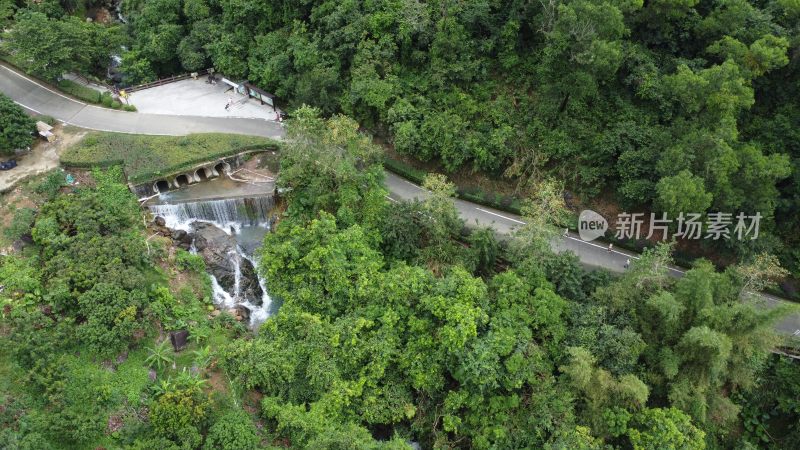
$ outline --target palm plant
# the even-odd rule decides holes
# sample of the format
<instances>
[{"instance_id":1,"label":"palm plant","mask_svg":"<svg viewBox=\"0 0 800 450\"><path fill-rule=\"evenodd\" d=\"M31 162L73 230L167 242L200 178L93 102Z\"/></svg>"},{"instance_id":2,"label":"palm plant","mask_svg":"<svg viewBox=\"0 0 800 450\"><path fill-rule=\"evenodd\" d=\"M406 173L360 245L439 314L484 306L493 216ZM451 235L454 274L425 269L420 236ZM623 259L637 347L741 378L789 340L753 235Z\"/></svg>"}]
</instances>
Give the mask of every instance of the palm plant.
<instances>
[{"instance_id":1,"label":"palm plant","mask_svg":"<svg viewBox=\"0 0 800 450\"><path fill-rule=\"evenodd\" d=\"M200 369L204 369L208 367L212 361L213 355L210 346L206 346L193 351L194 359L193 361L196 367Z\"/></svg>"},{"instance_id":2,"label":"palm plant","mask_svg":"<svg viewBox=\"0 0 800 450\"><path fill-rule=\"evenodd\" d=\"M153 385L152 390L155 396L157 397L172 391L175 387L175 385L170 378L160 380L157 384Z\"/></svg>"},{"instance_id":3,"label":"palm plant","mask_svg":"<svg viewBox=\"0 0 800 450\"><path fill-rule=\"evenodd\" d=\"M165 340L153 347L148 347L149 355L145 360L145 363L151 368L155 366L158 370L162 370L164 366L165 366L174 362L170 354L169 341Z\"/></svg>"},{"instance_id":4,"label":"palm plant","mask_svg":"<svg viewBox=\"0 0 800 450\"><path fill-rule=\"evenodd\" d=\"M207 384L207 380L201 378L191 373L186 371L185 367L182 372L176 376L175 381L175 385L181 389L184 389L192 391L200 391Z\"/></svg>"},{"instance_id":5,"label":"palm plant","mask_svg":"<svg viewBox=\"0 0 800 450\"><path fill-rule=\"evenodd\" d=\"M202 327L196 327L191 330L189 337L194 343L198 344L208 339L210 333L206 328Z\"/></svg>"}]
</instances>

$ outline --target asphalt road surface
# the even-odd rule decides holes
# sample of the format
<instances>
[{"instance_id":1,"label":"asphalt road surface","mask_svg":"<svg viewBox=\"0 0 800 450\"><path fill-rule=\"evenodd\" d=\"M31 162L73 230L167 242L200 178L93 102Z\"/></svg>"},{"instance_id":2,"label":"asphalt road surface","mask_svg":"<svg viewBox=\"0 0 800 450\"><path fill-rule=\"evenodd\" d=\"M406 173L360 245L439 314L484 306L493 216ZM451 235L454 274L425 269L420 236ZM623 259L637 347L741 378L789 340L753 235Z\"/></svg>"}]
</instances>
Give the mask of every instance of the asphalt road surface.
<instances>
[{"instance_id":1,"label":"asphalt road surface","mask_svg":"<svg viewBox=\"0 0 800 450\"><path fill-rule=\"evenodd\" d=\"M51 116L65 123L88 129L129 133L157 135L182 135L201 132L226 132L262 136L280 139L284 134L281 125L275 122L256 119L240 119L134 113L108 109L86 104L70 98L5 66L0 65L0 90L26 109L37 113ZM638 255L631 252L614 250L609 252L606 247L596 243L583 241L571 233L552 245L555 251L573 251L586 266L603 268L617 272L623 272L626 259L636 260ZM455 206L468 225L489 226L503 234L508 234L516 227L525 223L520 217L461 200L455 200ZM420 187L387 171L385 182L390 200L424 198L427 193ZM776 325L779 331L800 338L800 313L794 313ZM769 295L761 295L768 306L778 305L786 301ZM674 277L682 276L682 269L675 267L669 269Z\"/></svg>"}]
</instances>

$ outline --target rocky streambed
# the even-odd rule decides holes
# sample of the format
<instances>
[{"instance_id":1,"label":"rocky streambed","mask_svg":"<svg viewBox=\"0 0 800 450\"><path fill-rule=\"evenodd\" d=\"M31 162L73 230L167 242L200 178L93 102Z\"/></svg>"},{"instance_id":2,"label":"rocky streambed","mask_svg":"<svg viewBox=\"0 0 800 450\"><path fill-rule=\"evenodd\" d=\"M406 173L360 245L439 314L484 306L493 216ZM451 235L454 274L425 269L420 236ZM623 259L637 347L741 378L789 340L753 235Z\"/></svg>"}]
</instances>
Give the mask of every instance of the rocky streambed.
<instances>
[{"instance_id":1,"label":"rocky streambed","mask_svg":"<svg viewBox=\"0 0 800 450\"><path fill-rule=\"evenodd\" d=\"M194 221L178 229L167 228L167 221L158 215L154 220L154 226L160 234L170 237L176 247L198 254L204 259L207 272L211 278L215 303L219 309L230 311L236 318L247 322L252 326L256 326L268 317L271 300L265 289L264 281L258 276L256 262L254 258L246 253L236 238L237 229L227 230L213 223L202 221Z\"/></svg>"}]
</instances>

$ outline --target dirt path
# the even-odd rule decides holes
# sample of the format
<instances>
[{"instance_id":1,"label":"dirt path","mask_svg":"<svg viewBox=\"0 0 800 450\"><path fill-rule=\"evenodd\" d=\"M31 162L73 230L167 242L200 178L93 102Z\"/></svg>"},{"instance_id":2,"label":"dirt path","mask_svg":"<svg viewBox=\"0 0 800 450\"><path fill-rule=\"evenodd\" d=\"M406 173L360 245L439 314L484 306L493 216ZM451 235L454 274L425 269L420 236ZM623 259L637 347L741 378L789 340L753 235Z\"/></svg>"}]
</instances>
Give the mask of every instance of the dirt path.
<instances>
[{"instance_id":1,"label":"dirt path","mask_svg":"<svg viewBox=\"0 0 800 450\"><path fill-rule=\"evenodd\" d=\"M63 125L57 125L53 131L57 137L56 142L49 143L42 140L38 140L30 153L17 158L18 166L14 169L7 171L0 171L0 193L8 192L19 182L28 178L48 171L58 167L60 154L67 148L82 138L87 132L83 130L76 130L71 127L64 129Z\"/></svg>"}]
</instances>

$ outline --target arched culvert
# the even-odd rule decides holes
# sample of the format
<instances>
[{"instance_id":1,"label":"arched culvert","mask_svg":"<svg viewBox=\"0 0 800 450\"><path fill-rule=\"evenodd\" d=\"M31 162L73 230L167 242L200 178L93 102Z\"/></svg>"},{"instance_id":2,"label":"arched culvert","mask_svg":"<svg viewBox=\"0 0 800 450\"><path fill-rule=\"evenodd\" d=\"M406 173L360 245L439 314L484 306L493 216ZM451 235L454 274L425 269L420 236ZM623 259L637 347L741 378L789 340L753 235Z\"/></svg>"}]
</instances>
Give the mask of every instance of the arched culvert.
<instances>
[{"instance_id":1,"label":"arched culvert","mask_svg":"<svg viewBox=\"0 0 800 450\"><path fill-rule=\"evenodd\" d=\"M218 163L214 168L217 173L221 176L224 174L228 173L229 169L229 165L225 163Z\"/></svg>"},{"instance_id":2,"label":"arched culvert","mask_svg":"<svg viewBox=\"0 0 800 450\"><path fill-rule=\"evenodd\" d=\"M175 180L175 184L179 187L188 186L189 184L189 178L184 174L180 175L178 175Z\"/></svg>"},{"instance_id":3,"label":"arched culvert","mask_svg":"<svg viewBox=\"0 0 800 450\"><path fill-rule=\"evenodd\" d=\"M157 192L162 193L168 192L170 189L170 185L168 181L164 180L159 180L155 183L154 187Z\"/></svg>"},{"instance_id":4,"label":"arched culvert","mask_svg":"<svg viewBox=\"0 0 800 450\"><path fill-rule=\"evenodd\" d=\"M201 181L205 181L209 178L209 174L205 168L199 168L195 173L196 179L197 179Z\"/></svg>"}]
</instances>

